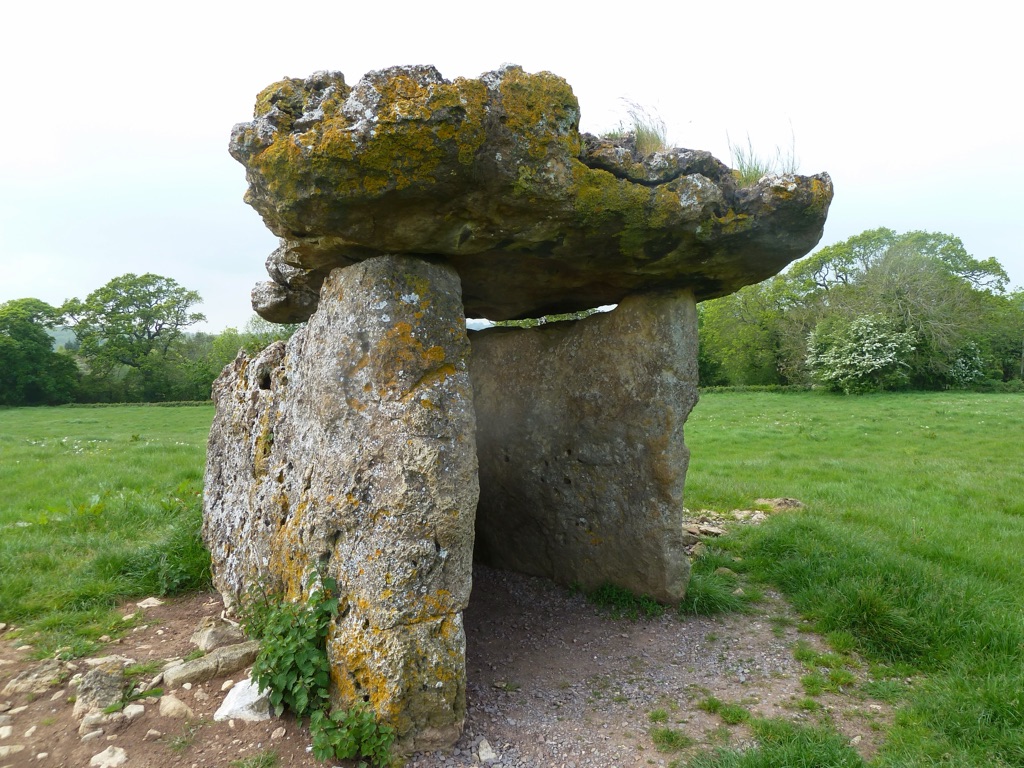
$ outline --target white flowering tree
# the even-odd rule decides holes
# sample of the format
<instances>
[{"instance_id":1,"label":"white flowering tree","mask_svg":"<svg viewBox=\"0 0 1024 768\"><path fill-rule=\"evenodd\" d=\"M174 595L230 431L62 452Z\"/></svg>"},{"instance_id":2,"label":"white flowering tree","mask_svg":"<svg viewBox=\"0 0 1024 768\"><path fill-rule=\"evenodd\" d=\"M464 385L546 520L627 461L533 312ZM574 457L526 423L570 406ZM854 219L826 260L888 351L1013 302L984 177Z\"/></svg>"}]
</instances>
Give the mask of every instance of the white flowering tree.
<instances>
[{"instance_id":1,"label":"white flowering tree","mask_svg":"<svg viewBox=\"0 0 1024 768\"><path fill-rule=\"evenodd\" d=\"M881 315L866 315L847 321L841 317L821 322L808 337L807 365L815 380L833 390L849 394L901 388L909 382L910 360L915 348L915 334L911 331L902 330L891 320Z\"/></svg>"}]
</instances>

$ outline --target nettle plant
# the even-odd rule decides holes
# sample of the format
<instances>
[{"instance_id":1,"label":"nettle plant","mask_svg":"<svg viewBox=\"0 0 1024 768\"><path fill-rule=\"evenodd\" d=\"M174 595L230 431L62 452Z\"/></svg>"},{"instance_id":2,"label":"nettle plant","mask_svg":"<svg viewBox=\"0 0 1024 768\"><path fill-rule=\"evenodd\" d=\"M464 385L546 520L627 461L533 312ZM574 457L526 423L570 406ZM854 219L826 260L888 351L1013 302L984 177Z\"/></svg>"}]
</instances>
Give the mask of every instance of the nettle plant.
<instances>
[{"instance_id":1,"label":"nettle plant","mask_svg":"<svg viewBox=\"0 0 1024 768\"><path fill-rule=\"evenodd\" d=\"M849 394L901 388L909 382L910 358L915 348L916 338L914 332L901 330L890 320L880 315L867 315L847 321L821 323L808 337L808 353L806 362L814 378L831 389Z\"/></svg>"},{"instance_id":2,"label":"nettle plant","mask_svg":"<svg viewBox=\"0 0 1024 768\"><path fill-rule=\"evenodd\" d=\"M244 603L242 622L247 634L261 640L260 650L251 672L261 691L270 689L270 702L278 716L287 708L298 718L309 717L315 757L319 760L366 758L374 765L384 766L391 762L390 749L395 737L393 729L377 722L375 714L363 705L331 713L329 689L330 683L330 667L326 647L329 626L338 612L337 581L314 571L308 583L309 598L304 602L288 602L275 595L251 591Z\"/></svg>"}]
</instances>

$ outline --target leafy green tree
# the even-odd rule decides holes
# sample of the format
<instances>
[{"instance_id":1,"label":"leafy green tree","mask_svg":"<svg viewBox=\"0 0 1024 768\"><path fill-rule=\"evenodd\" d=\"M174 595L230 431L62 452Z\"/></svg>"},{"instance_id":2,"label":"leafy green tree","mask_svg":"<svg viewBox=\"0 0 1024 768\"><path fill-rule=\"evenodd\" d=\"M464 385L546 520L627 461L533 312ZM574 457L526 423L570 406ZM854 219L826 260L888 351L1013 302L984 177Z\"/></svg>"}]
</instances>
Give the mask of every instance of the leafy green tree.
<instances>
[{"instance_id":1,"label":"leafy green tree","mask_svg":"<svg viewBox=\"0 0 1024 768\"><path fill-rule=\"evenodd\" d=\"M130 273L115 278L87 296L85 300L72 299L65 303L62 311L74 327L80 346L80 353L96 367L109 368L119 365L140 369L151 354L166 354L172 342L181 336L185 328L206 319L203 314L190 312L191 307L201 302L200 295L181 286L172 279L149 273L138 275Z\"/></svg>"},{"instance_id":2,"label":"leafy green tree","mask_svg":"<svg viewBox=\"0 0 1024 768\"><path fill-rule=\"evenodd\" d=\"M912 331L901 330L895 320L879 315L869 315L848 320L842 317L831 318L819 324L809 337L808 365L816 379L831 389L849 394L906 387L910 380L910 359L915 347L915 337Z\"/></svg>"},{"instance_id":3,"label":"leafy green tree","mask_svg":"<svg viewBox=\"0 0 1024 768\"><path fill-rule=\"evenodd\" d=\"M87 363L93 375L113 381L123 381L129 398L155 400L167 398L157 385L173 344L183 336L186 328L205 319L203 314L191 311L192 307L202 301L199 294L183 287L172 279L149 273L138 275L129 273L113 279L88 295L84 301L71 299L61 308L65 318L74 328L79 344L79 354Z\"/></svg>"},{"instance_id":4,"label":"leafy green tree","mask_svg":"<svg viewBox=\"0 0 1024 768\"><path fill-rule=\"evenodd\" d=\"M817 339L831 338L842 328L850 329L856 318L873 317L884 319L884 328L913 336L913 352L900 369L909 378L906 382L880 377L881 386L908 385L917 389L962 386L981 377L1003 379L1015 374L1014 361L1019 362L1020 316L1013 298L1005 296L1006 272L994 258L979 260L969 254L957 236L917 231L900 234L881 227L826 247L792 265L786 273L727 297L700 305L703 369L714 370L731 384L798 383L819 372L808 369L810 334L820 328Z\"/></svg>"},{"instance_id":5,"label":"leafy green tree","mask_svg":"<svg viewBox=\"0 0 1024 768\"><path fill-rule=\"evenodd\" d=\"M25 298L6 302L0 305L0 405L49 405L71 402L78 382L78 369L72 357L53 351L53 337L47 332L58 325L61 315L59 310L37 299Z\"/></svg>"},{"instance_id":6,"label":"leafy green tree","mask_svg":"<svg viewBox=\"0 0 1024 768\"><path fill-rule=\"evenodd\" d=\"M278 324L270 322L257 315L252 315L248 321L241 337L242 342L241 346L250 355L255 355L277 340L286 341L305 323Z\"/></svg>"}]
</instances>

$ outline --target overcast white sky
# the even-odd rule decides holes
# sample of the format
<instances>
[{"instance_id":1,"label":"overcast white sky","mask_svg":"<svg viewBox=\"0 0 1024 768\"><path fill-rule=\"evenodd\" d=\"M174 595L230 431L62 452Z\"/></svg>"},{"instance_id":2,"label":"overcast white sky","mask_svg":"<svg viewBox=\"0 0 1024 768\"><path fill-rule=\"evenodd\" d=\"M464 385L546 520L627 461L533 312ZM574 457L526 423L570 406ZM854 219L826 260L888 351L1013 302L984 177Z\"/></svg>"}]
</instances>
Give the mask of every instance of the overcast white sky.
<instances>
[{"instance_id":1,"label":"overcast white sky","mask_svg":"<svg viewBox=\"0 0 1024 768\"><path fill-rule=\"evenodd\" d=\"M600 133L625 119L625 98L657 110L667 123L672 144L709 151L729 163L727 135L768 152L789 145L792 130L802 173L830 172L836 192L821 246L878 226L953 233L976 258L997 257L1018 287L1024 284L1024 218L1019 211L1024 162L1020 80L1024 67L1019 27L1008 18L1005 2L722 2L562 3L557 0L493 3L296 1L56 2L6 3L0 52L0 301L32 296L54 304L85 295L119 274L156 272L202 294L210 331L243 326L251 314L248 295L276 241L243 201L244 171L225 150L232 124L250 119L256 92L284 76L303 77L319 69L341 70L352 85L368 70L401 64L435 64L445 77L474 76L508 62L561 75L572 85L582 108L582 129Z\"/></svg>"}]
</instances>

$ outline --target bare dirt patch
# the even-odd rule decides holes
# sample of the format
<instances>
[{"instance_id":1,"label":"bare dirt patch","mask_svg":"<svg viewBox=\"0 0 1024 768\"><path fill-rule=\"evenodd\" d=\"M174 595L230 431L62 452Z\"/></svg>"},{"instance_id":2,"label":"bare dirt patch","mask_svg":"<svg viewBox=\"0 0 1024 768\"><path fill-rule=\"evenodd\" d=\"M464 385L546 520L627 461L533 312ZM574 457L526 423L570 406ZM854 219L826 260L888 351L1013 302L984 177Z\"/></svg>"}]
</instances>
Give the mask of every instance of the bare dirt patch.
<instances>
[{"instance_id":1,"label":"bare dirt patch","mask_svg":"<svg viewBox=\"0 0 1024 768\"><path fill-rule=\"evenodd\" d=\"M453 751L410 756L407 765L419 768L479 765L480 740L485 738L502 766L577 768L664 764L710 746L749 744L749 731L701 708L711 698L745 707L754 716L831 722L870 756L891 713L888 706L858 694L855 684L845 693L817 696L817 707L808 712L800 678L808 672L792 653L798 639L824 651L821 640L801 630L801 622L780 597L769 592L753 613L712 618L667 616L634 622L611 618L577 595L542 579L477 567L471 604L466 615L469 710L464 735ZM105 724L103 735L82 743L72 711L73 691L66 679L87 668L84 659L67 664L66 675L42 695L17 694L0 698L0 727L8 726L0 747L23 747L21 751L0 750L0 766L88 766L92 756L113 745L126 750L126 768L221 768L268 749L280 756L280 766L322 766L309 753L309 732L289 717L259 723L213 722L213 714L223 699L223 678L170 692L194 710L192 720L160 717L156 699L142 699L146 713L133 721ZM193 650L188 639L204 617L218 615L223 607L215 594L196 594L149 608L136 628L108 645L104 652L130 657L141 663L184 656ZM0 634L0 688L34 663L16 642ZM659 752L652 738L653 728L672 728L695 742L678 752ZM852 670L860 682L867 676L865 665Z\"/></svg>"}]
</instances>

